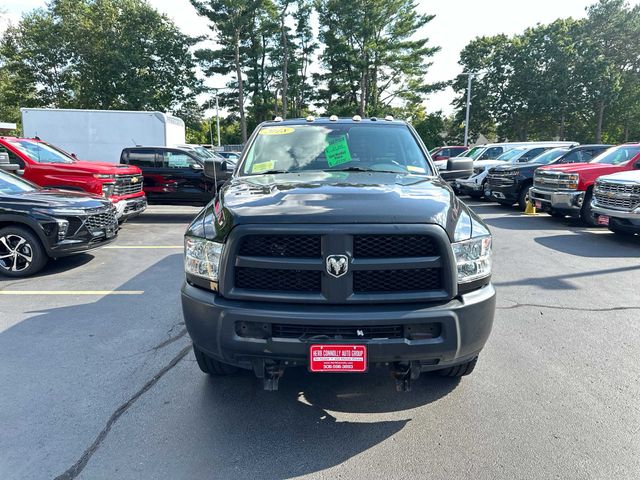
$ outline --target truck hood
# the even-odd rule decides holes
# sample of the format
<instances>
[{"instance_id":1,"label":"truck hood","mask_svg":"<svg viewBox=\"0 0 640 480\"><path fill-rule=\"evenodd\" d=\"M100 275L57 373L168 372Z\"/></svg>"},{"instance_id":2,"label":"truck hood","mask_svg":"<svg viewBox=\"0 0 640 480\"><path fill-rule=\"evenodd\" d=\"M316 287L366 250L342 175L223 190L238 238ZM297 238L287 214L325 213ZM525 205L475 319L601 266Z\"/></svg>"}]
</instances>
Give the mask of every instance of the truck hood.
<instances>
[{"instance_id":1,"label":"truck hood","mask_svg":"<svg viewBox=\"0 0 640 480\"><path fill-rule=\"evenodd\" d=\"M540 168L545 171L551 170L566 173L579 173L577 174L586 173L586 174L593 173L600 175L606 174L608 172L614 172L618 171L622 168L624 168L622 164L617 166L608 164L586 163L571 163L573 164L556 165L558 166L551 165Z\"/></svg>"},{"instance_id":2,"label":"truck hood","mask_svg":"<svg viewBox=\"0 0 640 480\"><path fill-rule=\"evenodd\" d=\"M631 182L640 183L640 170L631 170L629 171L625 171L607 175L599 178L606 180L625 182Z\"/></svg>"},{"instance_id":3,"label":"truck hood","mask_svg":"<svg viewBox=\"0 0 640 480\"><path fill-rule=\"evenodd\" d=\"M118 174L141 174L141 170L135 166L116 164L105 162L96 162L79 160L72 163L66 164L54 164L58 167L62 167L67 171L72 171L88 173L111 174L113 175Z\"/></svg>"},{"instance_id":4,"label":"truck hood","mask_svg":"<svg viewBox=\"0 0 640 480\"><path fill-rule=\"evenodd\" d=\"M227 232L237 224L343 224L366 223L402 224L437 224L444 228L452 239L460 213L465 212L482 223L455 195L448 185L438 177L384 173L354 172L304 172L287 174L234 177L221 191L216 204L209 204L192 225L190 230L195 235L213 239L219 237L219 232ZM197 223L202 222L200 233Z\"/></svg>"},{"instance_id":5,"label":"truck hood","mask_svg":"<svg viewBox=\"0 0 640 480\"><path fill-rule=\"evenodd\" d=\"M91 194L79 192L72 192L54 189L50 190L46 189L42 189L36 191L0 196L0 204L18 204L25 206L47 208L59 208L63 207L80 209L104 207L108 207L111 203L103 198Z\"/></svg>"},{"instance_id":6,"label":"truck hood","mask_svg":"<svg viewBox=\"0 0 640 480\"><path fill-rule=\"evenodd\" d=\"M504 172L517 171L521 173L532 172L538 168L539 168L544 164L525 162L527 163L520 163L496 166L493 170L496 172Z\"/></svg>"}]
</instances>

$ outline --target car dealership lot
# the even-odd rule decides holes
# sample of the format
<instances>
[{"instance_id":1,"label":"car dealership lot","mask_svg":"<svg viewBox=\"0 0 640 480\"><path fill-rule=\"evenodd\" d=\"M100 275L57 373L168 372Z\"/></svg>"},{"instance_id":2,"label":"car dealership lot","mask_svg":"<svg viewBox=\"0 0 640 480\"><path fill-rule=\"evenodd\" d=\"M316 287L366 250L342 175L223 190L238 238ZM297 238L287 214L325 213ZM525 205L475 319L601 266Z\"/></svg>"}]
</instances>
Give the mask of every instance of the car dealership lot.
<instances>
[{"instance_id":1,"label":"car dealership lot","mask_svg":"<svg viewBox=\"0 0 640 480\"><path fill-rule=\"evenodd\" d=\"M545 215L529 216L490 203L468 202L491 227L494 235L494 282L499 294L494 330L474 373L461 381L423 375L410 393L397 393L386 369L374 369L367 375L313 375L301 370L287 370L277 392L266 392L252 375L210 379L197 369L182 322L179 293L182 276L182 234L197 208L150 207L144 215L125 224L113 246L55 262L33 279L0 279L0 478L280 478L304 476L311 478L499 478L634 478L640 470L640 383L636 361L640 352L640 298L637 279L640 268L640 238L623 239L605 230L584 228L575 220L557 220Z\"/></svg>"}]
</instances>

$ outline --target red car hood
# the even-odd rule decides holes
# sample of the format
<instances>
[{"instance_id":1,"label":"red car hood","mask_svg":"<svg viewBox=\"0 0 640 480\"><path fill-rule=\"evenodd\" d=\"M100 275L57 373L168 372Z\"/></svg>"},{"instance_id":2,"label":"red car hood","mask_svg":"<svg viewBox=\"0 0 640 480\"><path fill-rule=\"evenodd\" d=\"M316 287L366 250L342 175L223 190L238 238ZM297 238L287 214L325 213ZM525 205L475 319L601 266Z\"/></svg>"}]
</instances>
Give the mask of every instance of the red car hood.
<instances>
[{"instance_id":1,"label":"red car hood","mask_svg":"<svg viewBox=\"0 0 640 480\"><path fill-rule=\"evenodd\" d=\"M552 171L557 171L567 173L582 173L589 174L591 173L601 175L607 174L609 172L615 172L625 168L626 164L617 165L593 163L572 163L574 164L569 164L554 166L553 165L542 167L539 170Z\"/></svg>"},{"instance_id":2,"label":"red car hood","mask_svg":"<svg viewBox=\"0 0 640 480\"><path fill-rule=\"evenodd\" d=\"M135 166L116 164L105 162L96 162L79 160L71 164L63 164L66 168L89 173L112 174L141 174L141 170Z\"/></svg>"}]
</instances>

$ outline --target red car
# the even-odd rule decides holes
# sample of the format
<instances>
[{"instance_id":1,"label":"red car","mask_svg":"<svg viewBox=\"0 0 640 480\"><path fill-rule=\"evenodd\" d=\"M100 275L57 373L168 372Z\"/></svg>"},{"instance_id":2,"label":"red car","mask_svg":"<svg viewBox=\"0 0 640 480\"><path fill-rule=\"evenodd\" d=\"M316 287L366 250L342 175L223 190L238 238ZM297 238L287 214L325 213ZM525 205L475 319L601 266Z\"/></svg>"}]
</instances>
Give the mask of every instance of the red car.
<instances>
[{"instance_id":1,"label":"red car","mask_svg":"<svg viewBox=\"0 0 640 480\"><path fill-rule=\"evenodd\" d=\"M468 150L468 148L463 146L441 146L443 147L438 147L430 151L431 156L434 161L442 160L446 160L450 158L458 156Z\"/></svg>"},{"instance_id":2,"label":"red car","mask_svg":"<svg viewBox=\"0 0 640 480\"><path fill-rule=\"evenodd\" d=\"M107 197L116 208L118 220L122 220L139 214L146 209L147 203L143 188L143 179L141 170L134 166L79 160L56 147L38 139L32 139L12 137L0 137L0 152L8 152L10 163L20 165L19 173L26 179L40 186L68 190L83 191Z\"/></svg>"},{"instance_id":3,"label":"red car","mask_svg":"<svg viewBox=\"0 0 640 480\"><path fill-rule=\"evenodd\" d=\"M537 209L565 215L579 216L584 223L590 226L596 226L597 222L592 211L591 204L594 183L598 177L618 172L640 169L640 143L636 144L626 144L608 149L588 163L579 163L560 165L554 165L538 168L534 175L534 186L530 189L529 194Z\"/></svg>"}]
</instances>

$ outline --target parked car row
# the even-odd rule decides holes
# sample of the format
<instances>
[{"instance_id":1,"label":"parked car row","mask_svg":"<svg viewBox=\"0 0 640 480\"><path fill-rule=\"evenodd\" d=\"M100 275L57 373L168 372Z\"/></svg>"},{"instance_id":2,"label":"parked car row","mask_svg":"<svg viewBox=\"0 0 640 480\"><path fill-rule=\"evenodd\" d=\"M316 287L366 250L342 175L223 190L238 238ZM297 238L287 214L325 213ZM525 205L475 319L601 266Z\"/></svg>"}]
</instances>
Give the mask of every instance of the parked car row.
<instances>
[{"instance_id":1,"label":"parked car row","mask_svg":"<svg viewBox=\"0 0 640 480\"><path fill-rule=\"evenodd\" d=\"M233 162L197 145L182 145L175 147L143 147L127 148L121 153L120 164L79 160L61 149L39 139L0 137L0 273L12 277L22 277L35 274L45 266L49 258L57 258L97 248L111 242L117 235L120 223L143 212L148 203L206 205L229 178Z\"/></svg>"},{"instance_id":2,"label":"parked car row","mask_svg":"<svg viewBox=\"0 0 640 480\"><path fill-rule=\"evenodd\" d=\"M529 200L539 210L557 216L578 216L588 227L602 225L617 233L626 234L640 233L640 143L631 143L617 146L599 144L595 145L563 146L546 145L542 150L537 146L524 146L512 148L492 162L482 161L474 162L474 174L467 178L455 180L458 192L478 198L483 197L507 206L517 205L522 211ZM539 154L531 159L531 152Z\"/></svg>"}]
</instances>

